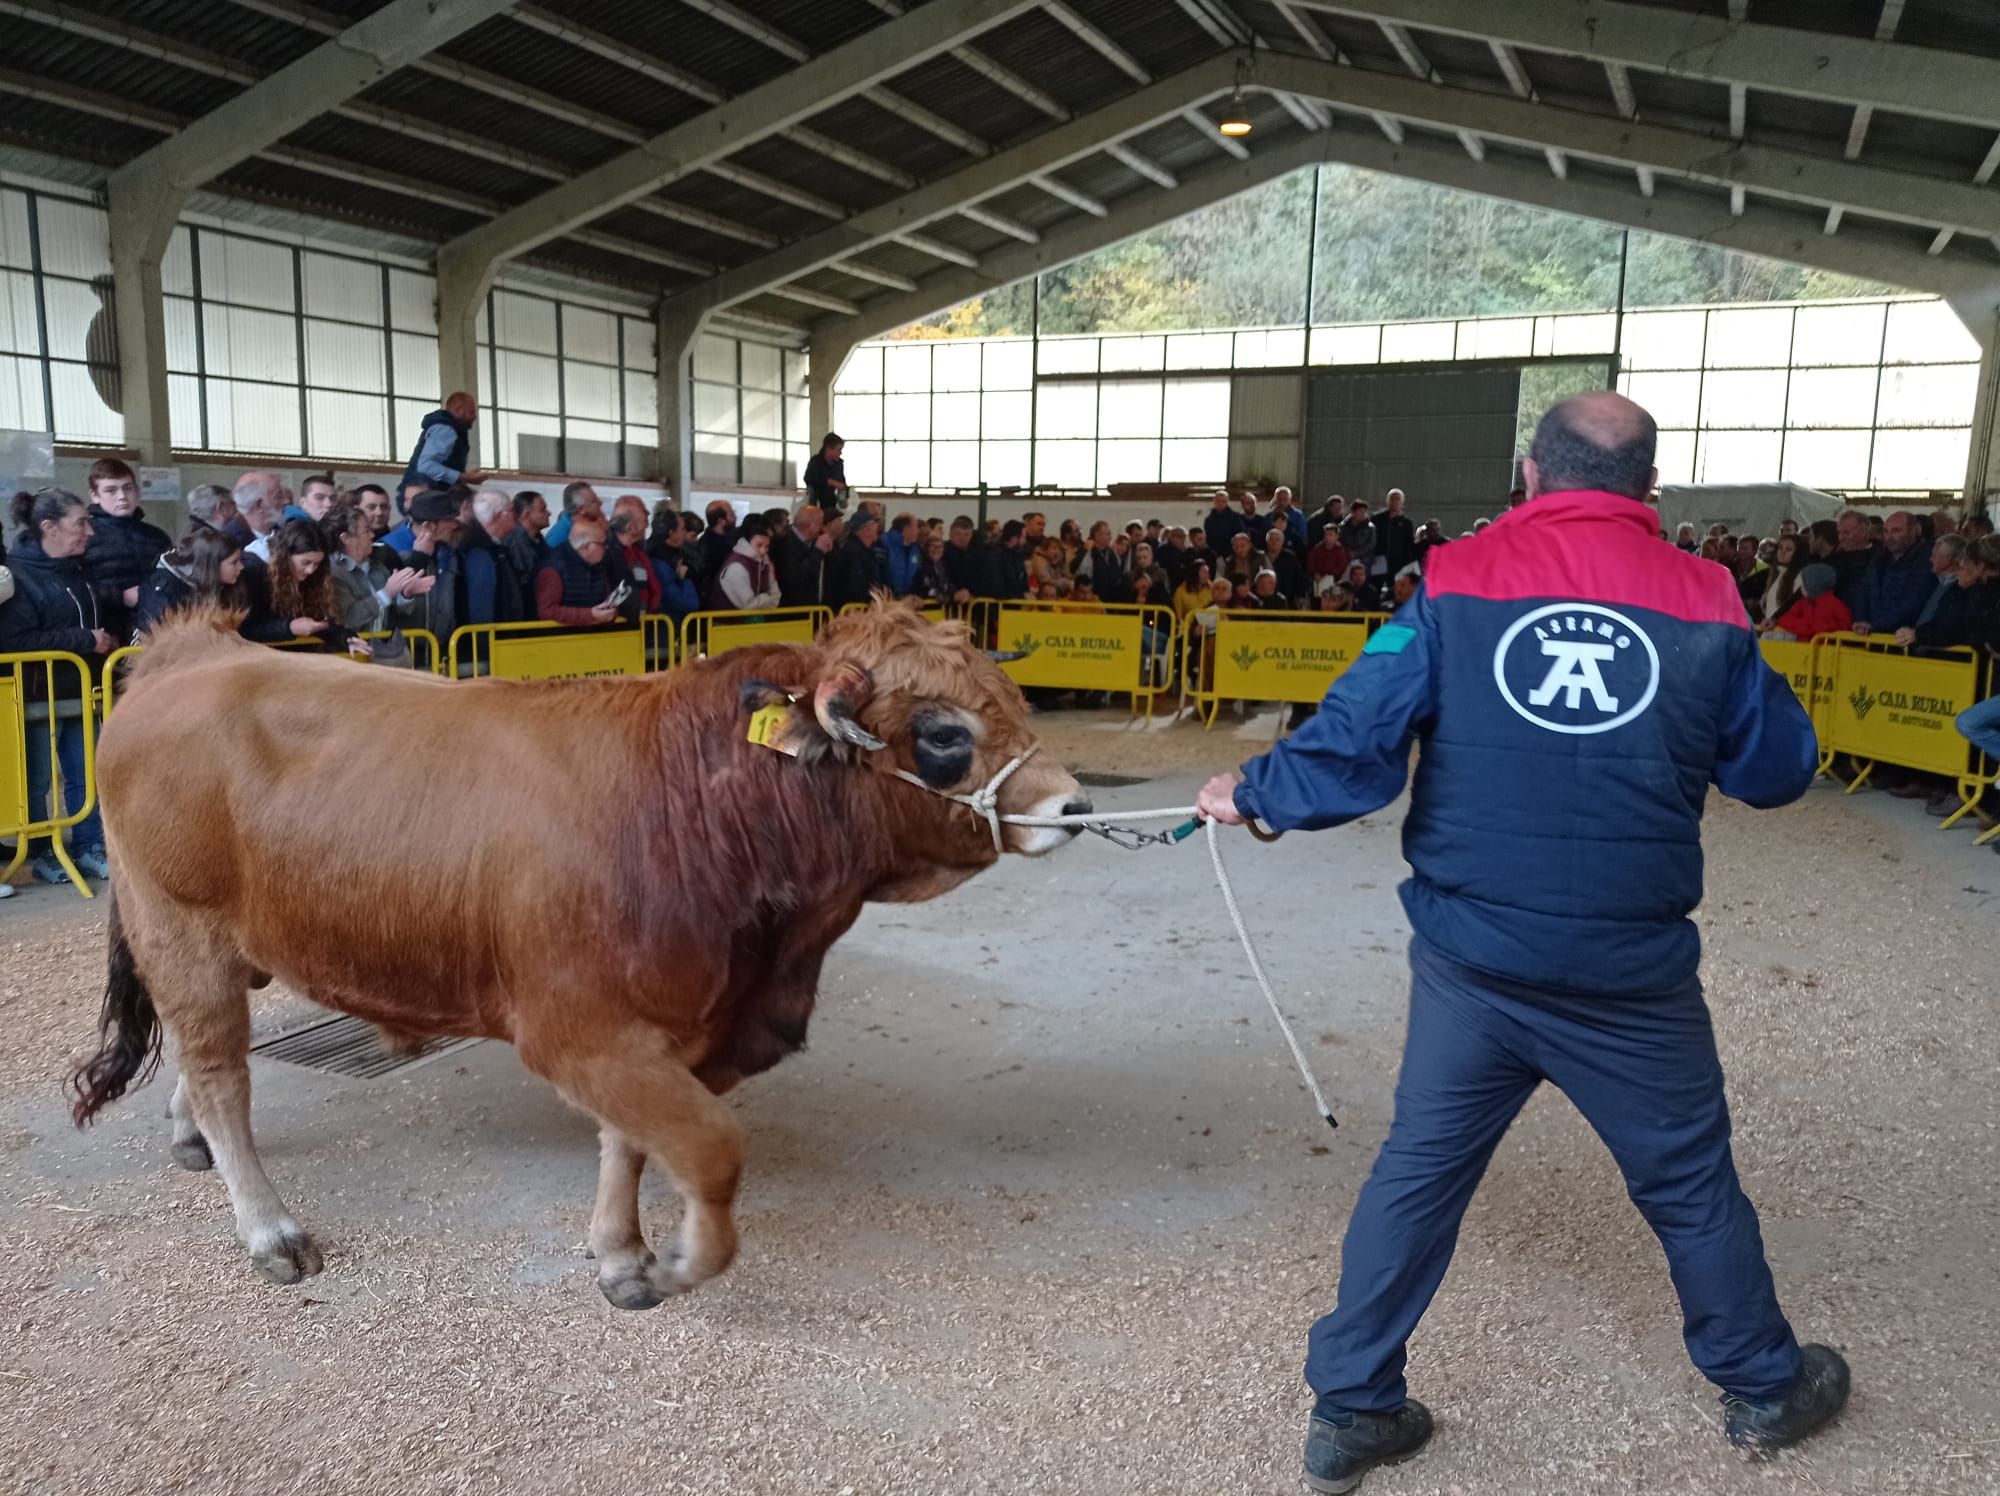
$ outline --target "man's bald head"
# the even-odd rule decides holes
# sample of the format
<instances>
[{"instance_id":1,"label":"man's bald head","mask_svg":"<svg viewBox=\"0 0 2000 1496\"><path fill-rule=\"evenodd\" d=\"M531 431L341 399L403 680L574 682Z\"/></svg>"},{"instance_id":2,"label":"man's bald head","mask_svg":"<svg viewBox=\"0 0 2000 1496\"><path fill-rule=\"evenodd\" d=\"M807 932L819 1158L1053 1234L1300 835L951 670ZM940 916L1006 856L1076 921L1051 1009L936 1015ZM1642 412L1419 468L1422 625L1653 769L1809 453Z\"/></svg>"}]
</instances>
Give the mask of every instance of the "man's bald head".
<instances>
[{"instance_id":1,"label":"man's bald head","mask_svg":"<svg viewBox=\"0 0 2000 1496\"><path fill-rule=\"evenodd\" d=\"M1573 490L1598 490L1640 500L1654 487L1657 476L1654 461L1658 430L1653 419L1641 406L1611 391L1598 391L1575 396L1549 409L1538 426L1523 470L1529 497Z\"/></svg>"}]
</instances>

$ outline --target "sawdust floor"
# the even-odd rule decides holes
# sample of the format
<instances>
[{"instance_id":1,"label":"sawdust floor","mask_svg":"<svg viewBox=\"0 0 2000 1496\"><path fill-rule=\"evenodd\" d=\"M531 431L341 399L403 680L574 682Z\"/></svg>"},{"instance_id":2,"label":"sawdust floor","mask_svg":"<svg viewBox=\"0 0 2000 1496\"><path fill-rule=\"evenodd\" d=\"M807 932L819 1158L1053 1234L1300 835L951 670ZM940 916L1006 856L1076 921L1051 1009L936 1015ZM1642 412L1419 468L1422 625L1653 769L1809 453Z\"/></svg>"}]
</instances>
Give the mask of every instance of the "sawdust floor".
<instances>
[{"instance_id":1,"label":"sawdust floor","mask_svg":"<svg viewBox=\"0 0 2000 1496\"><path fill-rule=\"evenodd\" d=\"M1293 1491L1307 1402L1298 1377L1306 1326L1331 1303L1341 1227L1385 1127L1406 997L1396 808L1339 833L1230 847L1246 909L1343 1118L1334 1135L1318 1124L1242 965L1198 846L1130 855L1090 840L1040 863L1016 859L933 905L874 908L832 955L812 1048L739 1095L751 1142L739 1265L701 1293L641 1315L607 1308L580 1253L595 1170L592 1130L492 1043L369 1083L259 1061L257 1127L276 1184L327 1251L327 1272L292 1290L264 1285L237 1251L220 1182L169 1165L163 1078L81 1137L67 1127L56 1085L93 1025L102 970L100 913L65 890L27 889L0 912L0 1489L36 1493L424 1492L1241 1493ZM2000 1233L1995 951L2000 859L1903 802L1822 788L1783 813L1712 810L1707 977L1735 1102L1739 1161L1796 1324L1851 1355L1858 1392L1843 1422L1800 1454L1753 1467L1726 1451L1712 1394L1685 1362L1665 1268L1607 1157L1560 1095L1539 1094L1506 1142L1469 1214L1457 1261L1412 1349L1412 1383L1439 1415L1431 1452L1369 1481L1374 1496L1502 1492L1986 1493L2000 1487ZM1270 740L1273 718L1201 731L1064 712L1041 719L1046 740L1075 767L1149 781L1097 793L1104 807L1187 803L1202 776ZM663 1235L673 1200L649 1179L649 1222ZM261 1031L297 1019L295 1002L260 1004Z\"/></svg>"}]
</instances>

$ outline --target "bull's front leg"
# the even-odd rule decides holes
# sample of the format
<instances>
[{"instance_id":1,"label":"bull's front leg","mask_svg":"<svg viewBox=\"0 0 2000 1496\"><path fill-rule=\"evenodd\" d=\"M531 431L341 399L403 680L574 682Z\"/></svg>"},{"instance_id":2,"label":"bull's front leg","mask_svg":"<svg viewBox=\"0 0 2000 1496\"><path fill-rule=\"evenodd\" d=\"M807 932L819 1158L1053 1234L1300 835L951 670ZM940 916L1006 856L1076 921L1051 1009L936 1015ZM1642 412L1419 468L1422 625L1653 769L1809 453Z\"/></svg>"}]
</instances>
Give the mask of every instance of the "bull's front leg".
<instances>
[{"instance_id":1,"label":"bull's front leg","mask_svg":"<svg viewBox=\"0 0 2000 1496\"><path fill-rule=\"evenodd\" d=\"M638 1191L646 1155L613 1127L600 1126L600 1173L589 1233L589 1252L596 1262L599 1289L616 1308L643 1309L655 1306L663 1298L651 1281L657 1263L644 1238L638 1203Z\"/></svg>"},{"instance_id":2,"label":"bull's front leg","mask_svg":"<svg viewBox=\"0 0 2000 1496\"><path fill-rule=\"evenodd\" d=\"M649 1026L596 1036L580 1046L574 1033L564 1033L559 1045L543 1045L535 1035L522 1036L519 1047L527 1066L551 1081L568 1100L599 1119L601 1150L599 1182L590 1235L600 1290L616 1308L647 1309L722 1272L734 1257L737 1241L732 1209L742 1164L742 1133L734 1114L687 1069L668 1034ZM684 1217L676 1247L663 1262L648 1250L638 1212L638 1182L648 1157L667 1172L683 1199Z\"/></svg>"}]
</instances>

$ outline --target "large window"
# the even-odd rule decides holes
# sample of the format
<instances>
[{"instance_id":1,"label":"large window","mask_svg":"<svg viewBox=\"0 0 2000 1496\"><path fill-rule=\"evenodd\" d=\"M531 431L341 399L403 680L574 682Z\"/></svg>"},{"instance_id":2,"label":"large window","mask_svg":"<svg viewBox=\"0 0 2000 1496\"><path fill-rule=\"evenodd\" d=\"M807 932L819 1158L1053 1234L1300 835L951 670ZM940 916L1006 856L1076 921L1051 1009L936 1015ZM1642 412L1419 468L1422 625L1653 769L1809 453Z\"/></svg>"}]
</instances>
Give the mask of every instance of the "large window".
<instances>
[{"instance_id":1,"label":"large window","mask_svg":"<svg viewBox=\"0 0 2000 1496\"><path fill-rule=\"evenodd\" d=\"M0 188L0 428L53 432L59 441L96 445L117 444L123 436L123 420L113 405L117 400L116 348L110 304L110 261L106 215L101 209L68 198Z\"/></svg>"},{"instance_id":2,"label":"large window","mask_svg":"<svg viewBox=\"0 0 2000 1496\"><path fill-rule=\"evenodd\" d=\"M696 481L762 487L795 487L803 469L818 439L808 430L808 357L803 351L705 333L697 341L692 353L693 476Z\"/></svg>"},{"instance_id":3,"label":"large window","mask_svg":"<svg viewBox=\"0 0 2000 1496\"><path fill-rule=\"evenodd\" d=\"M654 470L657 460L656 328L651 318L501 286L490 293L478 325L480 356L486 368L491 424L482 457L486 465L565 474L639 475Z\"/></svg>"},{"instance_id":4,"label":"large window","mask_svg":"<svg viewBox=\"0 0 2000 1496\"><path fill-rule=\"evenodd\" d=\"M1658 462L1663 483L1782 480L1841 491L1905 492L1960 488L1967 462L1979 349L1949 306L1936 300L1878 300L1640 311L1624 317L1622 391L1651 411L1661 430Z\"/></svg>"},{"instance_id":5,"label":"large window","mask_svg":"<svg viewBox=\"0 0 2000 1496\"><path fill-rule=\"evenodd\" d=\"M162 265L172 443L179 451L240 453L331 462L399 464L412 447L422 417L441 399L434 279L426 272L374 257L185 223L175 229ZM630 476L653 470L658 442L654 320L613 302L591 303L501 286L482 309L478 335L487 410L479 426L482 465L578 475ZM107 215L97 206L57 194L0 188L0 428L52 431L59 442L117 446L124 440L113 318Z\"/></svg>"}]
</instances>

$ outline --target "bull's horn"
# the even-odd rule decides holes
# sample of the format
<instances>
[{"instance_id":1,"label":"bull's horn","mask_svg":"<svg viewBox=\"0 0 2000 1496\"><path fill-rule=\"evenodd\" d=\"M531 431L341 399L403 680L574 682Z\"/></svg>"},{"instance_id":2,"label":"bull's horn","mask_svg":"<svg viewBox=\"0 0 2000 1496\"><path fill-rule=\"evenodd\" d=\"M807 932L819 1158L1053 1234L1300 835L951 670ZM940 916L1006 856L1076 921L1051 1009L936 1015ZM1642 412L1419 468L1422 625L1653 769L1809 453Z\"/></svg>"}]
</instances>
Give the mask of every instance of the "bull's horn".
<instances>
[{"instance_id":1,"label":"bull's horn","mask_svg":"<svg viewBox=\"0 0 2000 1496\"><path fill-rule=\"evenodd\" d=\"M872 680L867 671L858 665L847 664L817 685L814 694L814 710L821 727L831 737L873 751L882 749L887 745L860 725L855 714L866 701L872 689Z\"/></svg>"},{"instance_id":2,"label":"bull's horn","mask_svg":"<svg viewBox=\"0 0 2000 1496\"><path fill-rule=\"evenodd\" d=\"M986 650L986 655L994 662L1003 664L1020 660L1028 657L1028 652L1016 650L1009 651L1001 650Z\"/></svg>"}]
</instances>

